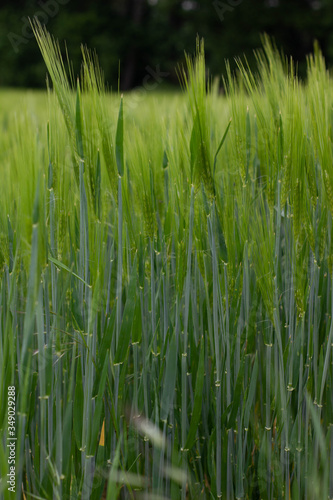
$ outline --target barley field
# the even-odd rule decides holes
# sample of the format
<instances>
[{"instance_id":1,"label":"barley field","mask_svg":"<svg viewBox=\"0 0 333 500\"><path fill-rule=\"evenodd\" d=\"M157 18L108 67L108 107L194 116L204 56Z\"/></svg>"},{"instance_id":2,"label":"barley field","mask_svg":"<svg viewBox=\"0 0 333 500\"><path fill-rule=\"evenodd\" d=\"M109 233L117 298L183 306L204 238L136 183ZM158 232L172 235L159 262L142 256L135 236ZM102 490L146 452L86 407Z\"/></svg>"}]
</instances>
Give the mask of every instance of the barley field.
<instances>
[{"instance_id":1,"label":"barley field","mask_svg":"<svg viewBox=\"0 0 333 500\"><path fill-rule=\"evenodd\" d=\"M121 94L107 90L96 55L82 48L82 72L77 80L54 39L39 24L33 27L48 73L46 92L0 91L0 418L0 499L219 499L333 499L333 273L333 81L317 46L309 57L307 80L298 81L294 62L282 56L267 37L263 39L263 49L257 52L257 68L249 68L244 59L238 60L238 70L221 81L209 79L205 66L203 41L197 40L196 55L186 57L185 67L178 68L180 88L178 93L149 92L139 99L133 93Z\"/></svg>"}]
</instances>

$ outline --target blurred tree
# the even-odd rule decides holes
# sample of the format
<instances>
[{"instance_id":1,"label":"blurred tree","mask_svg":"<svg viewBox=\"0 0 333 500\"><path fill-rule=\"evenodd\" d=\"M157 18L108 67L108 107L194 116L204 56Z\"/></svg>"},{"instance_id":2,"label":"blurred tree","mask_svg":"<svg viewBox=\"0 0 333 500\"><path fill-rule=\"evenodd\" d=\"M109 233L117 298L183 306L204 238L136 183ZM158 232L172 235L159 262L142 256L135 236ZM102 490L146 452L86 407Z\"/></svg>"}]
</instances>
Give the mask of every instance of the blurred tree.
<instances>
[{"instance_id":1,"label":"blurred tree","mask_svg":"<svg viewBox=\"0 0 333 500\"><path fill-rule=\"evenodd\" d=\"M124 2L126 7L125 14L127 21L132 26L128 33L130 41L125 59L124 73L122 81L122 88L127 89L131 88L135 80L135 72L137 59L142 47L142 42L145 37L144 24L144 15L147 14L147 5L145 0L128 0Z\"/></svg>"},{"instance_id":2,"label":"blurred tree","mask_svg":"<svg viewBox=\"0 0 333 500\"><path fill-rule=\"evenodd\" d=\"M127 89L140 84L148 73L157 69L170 74L168 81L176 84L175 66L184 59L184 51L194 52L196 34L205 38L207 64L212 75L223 73L225 67L224 60L245 54L250 63L254 64L253 49L260 47L260 34L266 32L275 38L277 46L283 48L286 55L293 55L294 59L300 61L299 68L301 76L305 75L305 55L312 51L313 40L317 39L329 64L333 64L333 0L231 0L31 0L2 0L0 7L0 86L45 86L45 67L28 24L28 16L33 17L36 13L52 34L62 42L65 40L77 74L80 70L80 43L96 50L107 81L117 88L119 63L121 70L121 88Z\"/></svg>"}]
</instances>

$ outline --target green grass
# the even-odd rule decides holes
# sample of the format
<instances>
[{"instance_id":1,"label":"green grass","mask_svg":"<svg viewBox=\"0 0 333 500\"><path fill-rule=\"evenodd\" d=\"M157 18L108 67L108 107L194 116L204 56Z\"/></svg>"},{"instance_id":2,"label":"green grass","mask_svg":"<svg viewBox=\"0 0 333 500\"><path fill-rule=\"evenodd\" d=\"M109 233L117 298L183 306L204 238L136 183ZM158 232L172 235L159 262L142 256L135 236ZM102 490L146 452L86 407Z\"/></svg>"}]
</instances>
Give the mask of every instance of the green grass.
<instances>
[{"instance_id":1,"label":"green grass","mask_svg":"<svg viewBox=\"0 0 333 500\"><path fill-rule=\"evenodd\" d=\"M57 43L37 24L35 34L49 73L48 94L0 92L0 398L2 405L0 411L0 498L15 498L7 489L7 387L16 385L16 498L68 499L137 498L309 499L333 498L333 391L332 380L333 310L332 265L333 164L332 160L333 84L318 47L308 61L308 79L302 83L296 78L293 61L283 60L267 38L257 56L258 67L252 72L242 60L236 77L230 73L220 94L218 82L207 83L203 43L198 41L195 58L186 57L186 69L178 69L183 92L172 95L149 92L139 104L130 93L122 96L107 93L97 60L84 48L82 71L77 83L61 58Z\"/></svg>"}]
</instances>

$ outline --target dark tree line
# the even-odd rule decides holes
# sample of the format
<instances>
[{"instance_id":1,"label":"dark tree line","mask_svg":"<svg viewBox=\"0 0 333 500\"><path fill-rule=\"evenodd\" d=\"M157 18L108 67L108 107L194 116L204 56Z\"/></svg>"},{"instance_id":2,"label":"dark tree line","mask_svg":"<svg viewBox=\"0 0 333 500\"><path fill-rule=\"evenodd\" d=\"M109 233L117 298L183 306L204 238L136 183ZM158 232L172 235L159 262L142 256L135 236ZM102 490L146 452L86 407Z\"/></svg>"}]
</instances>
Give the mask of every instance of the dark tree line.
<instances>
[{"instance_id":1,"label":"dark tree line","mask_svg":"<svg viewBox=\"0 0 333 500\"><path fill-rule=\"evenodd\" d=\"M117 88L120 63L121 87L127 89L140 85L147 75L155 73L159 82L161 74L169 76L163 80L164 84L177 83L175 68L184 58L184 50L193 54L197 33L205 39L207 64L212 75L223 74L225 66L224 61L243 54L253 63L253 49L261 46L260 35L265 32L274 37L277 45L299 62L299 73L304 76L306 54L312 51L314 38L318 40L329 65L333 63L333 2L328 0L116 0L37 0L2 0L0 7L0 86L20 86L45 87L45 67L31 32L28 19L36 15L55 37L67 43L68 50L76 72L80 71L80 43L96 50L107 81L112 86Z\"/></svg>"}]
</instances>

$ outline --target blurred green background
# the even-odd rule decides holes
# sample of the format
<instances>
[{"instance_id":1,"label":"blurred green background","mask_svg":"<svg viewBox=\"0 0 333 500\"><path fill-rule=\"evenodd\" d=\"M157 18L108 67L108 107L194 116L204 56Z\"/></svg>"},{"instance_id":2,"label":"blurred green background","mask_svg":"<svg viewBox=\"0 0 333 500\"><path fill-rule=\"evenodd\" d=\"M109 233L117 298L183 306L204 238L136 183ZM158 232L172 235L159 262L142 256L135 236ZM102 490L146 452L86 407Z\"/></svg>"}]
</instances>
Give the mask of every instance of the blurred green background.
<instances>
[{"instance_id":1,"label":"blurred green background","mask_svg":"<svg viewBox=\"0 0 333 500\"><path fill-rule=\"evenodd\" d=\"M7 87L45 87L46 70L29 25L28 18L36 16L61 43L61 48L65 51L65 40L74 69L74 75L79 73L81 60L80 43L96 50L107 81L111 87L117 88L120 65L120 88L125 90L146 84L147 88L177 84L176 65L184 60L184 51L194 53L196 35L204 36L207 64L211 75L222 75L225 69L224 60L245 54L253 64L253 50L261 46L260 35L265 32L274 37L276 45L299 62L298 69L300 77L305 75L306 54L312 51L314 38L318 41L328 64L333 64L333 0L191 0L43 0L35 1L21 0L1 1L0 12L0 85Z\"/></svg>"}]
</instances>

